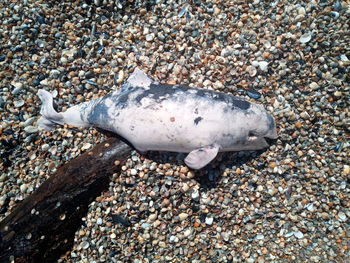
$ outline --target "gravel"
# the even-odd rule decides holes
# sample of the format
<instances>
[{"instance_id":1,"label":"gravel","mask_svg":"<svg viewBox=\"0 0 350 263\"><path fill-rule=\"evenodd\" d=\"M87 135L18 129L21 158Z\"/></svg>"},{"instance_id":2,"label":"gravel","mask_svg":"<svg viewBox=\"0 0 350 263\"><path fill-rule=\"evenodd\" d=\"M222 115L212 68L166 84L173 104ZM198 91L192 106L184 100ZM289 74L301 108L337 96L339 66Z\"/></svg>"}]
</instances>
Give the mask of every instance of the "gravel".
<instances>
[{"instance_id":1,"label":"gravel","mask_svg":"<svg viewBox=\"0 0 350 263\"><path fill-rule=\"evenodd\" d=\"M181 161L184 156L156 153L147 158L135 152L122 166L122 172L112 176L108 191L91 203L81 229L77 231L73 248L60 262L275 262L346 262L350 257L350 141L350 62L349 33L350 7L346 1L210 1L86 1L15 1L0 4L0 79L1 83L0 96L0 167L3 172L0 176L0 220L10 213L16 204L28 196L55 171L57 166L68 161L102 141L104 137L94 130L59 127L50 133L36 129L36 121L40 113L40 103L36 93L41 88L54 92L59 111L119 88L137 65L158 81L172 84L184 84L231 93L264 105L275 116L279 135L277 143L264 152L232 153L224 154L201 172L189 170Z\"/></svg>"}]
</instances>

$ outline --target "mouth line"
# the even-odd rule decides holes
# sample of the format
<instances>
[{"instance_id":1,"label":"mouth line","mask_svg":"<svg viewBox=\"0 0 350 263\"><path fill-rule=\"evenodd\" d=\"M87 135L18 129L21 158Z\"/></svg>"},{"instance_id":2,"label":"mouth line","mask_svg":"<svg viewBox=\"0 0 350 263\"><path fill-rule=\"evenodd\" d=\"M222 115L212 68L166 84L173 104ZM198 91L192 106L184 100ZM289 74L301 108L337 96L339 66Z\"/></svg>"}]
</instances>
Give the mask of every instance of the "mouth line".
<instances>
[{"instance_id":1,"label":"mouth line","mask_svg":"<svg viewBox=\"0 0 350 263\"><path fill-rule=\"evenodd\" d=\"M265 140L269 146L273 145L277 142L277 138L273 139L275 138L264 137Z\"/></svg>"}]
</instances>

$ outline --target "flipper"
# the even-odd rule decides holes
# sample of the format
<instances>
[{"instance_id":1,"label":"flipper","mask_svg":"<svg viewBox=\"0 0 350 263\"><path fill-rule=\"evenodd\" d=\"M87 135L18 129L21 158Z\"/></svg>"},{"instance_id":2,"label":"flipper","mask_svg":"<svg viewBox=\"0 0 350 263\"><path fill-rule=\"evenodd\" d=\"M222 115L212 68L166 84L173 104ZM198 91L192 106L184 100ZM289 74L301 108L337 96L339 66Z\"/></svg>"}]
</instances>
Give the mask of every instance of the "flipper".
<instances>
[{"instance_id":1,"label":"flipper","mask_svg":"<svg viewBox=\"0 0 350 263\"><path fill-rule=\"evenodd\" d=\"M52 94L45 90L41 89L38 91L38 95L43 104L40 112L42 116L38 121L38 128L47 130L51 130L56 124L62 125L66 123L67 124L78 127L87 127L92 126L87 122L82 119L81 108L87 108L92 105L93 105L93 101L86 102L69 108L67 111L59 113L54 109L53 104L53 98Z\"/></svg>"},{"instance_id":2,"label":"flipper","mask_svg":"<svg viewBox=\"0 0 350 263\"><path fill-rule=\"evenodd\" d=\"M149 77L142 71L137 67L136 67L134 71L129 77L126 82L126 84L128 84L132 86L142 87L146 89L149 88L149 87L153 81L150 77Z\"/></svg>"},{"instance_id":3,"label":"flipper","mask_svg":"<svg viewBox=\"0 0 350 263\"><path fill-rule=\"evenodd\" d=\"M186 165L194 169L200 169L204 167L212 161L217 155L220 147L217 145L210 145L192 151L188 154L185 160Z\"/></svg>"},{"instance_id":4,"label":"flipper","mask_svg":"<svg viewBox=\"0 0 350 263\"><path fill-rule=\"evenodd\" d=\"M37 92L39 97L42 102L42 104L40 112L42 116L38 121L38 127L42 129L49 130L51 130L56 124L60 124L63 125L64 123L63 119L63 115L59 113L54 109L53 104L53 98L52 94L45 90L41 89Z\"/></svg>"}]
</instances>

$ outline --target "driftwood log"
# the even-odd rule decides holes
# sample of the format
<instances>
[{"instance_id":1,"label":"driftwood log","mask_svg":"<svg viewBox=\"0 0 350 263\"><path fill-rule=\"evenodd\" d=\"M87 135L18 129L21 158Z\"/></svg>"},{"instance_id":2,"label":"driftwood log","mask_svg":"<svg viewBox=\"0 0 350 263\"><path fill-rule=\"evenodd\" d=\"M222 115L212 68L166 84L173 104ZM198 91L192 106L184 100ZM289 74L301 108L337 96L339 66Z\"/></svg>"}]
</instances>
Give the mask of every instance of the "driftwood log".
<instances>
[{"instance_id":1,"label":"driftwood log","mask_svg":"<svg viewBox=\"0 0 350 263\"><path fill-rule=\"evenodd\" d=\"M130 156L131 148L122 142L115 138L108 138L105 142L101 143L88 152L86 152L62 166L58 168L57 172L47 180L30 196L21 202L0 224L0 262L9 262L13 260L16 262L54 262L63 254L72 248L75 233L82 223L82 218L87 214L88 206L103 191L108 189L110 177L113 173L118 171L120 166L114 164L116 160L123 162Z\"/></svg>"}]
</instances>

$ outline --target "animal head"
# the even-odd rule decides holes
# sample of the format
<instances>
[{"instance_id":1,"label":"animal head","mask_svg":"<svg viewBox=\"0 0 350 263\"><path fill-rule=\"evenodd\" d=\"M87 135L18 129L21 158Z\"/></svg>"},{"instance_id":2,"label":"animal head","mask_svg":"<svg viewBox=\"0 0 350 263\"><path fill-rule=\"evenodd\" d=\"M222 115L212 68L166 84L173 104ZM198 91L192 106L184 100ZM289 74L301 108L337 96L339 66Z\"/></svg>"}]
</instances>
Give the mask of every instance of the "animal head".
<instances>
[{"instance_id":1,"label":"animal head","mask_svg":"<svg viewBox=\"0 0 350 263\"><path fill-rule=\"evenodd\" d=\"M245 150L257 150L261 149L266 148L276 141L277 137L276 127L274 119L271 114L267 113L263 106L252 103L251 102L249 108L234 113L231 120L230 127L231 132L229 133L233 135L231 140L232 144L228 148L228 150L238 151Z\"/></svg>"},{"instance_id":2,"label":"animal head","mask_svg":"<svg viewBox=\"0 0 350 263\"><path fill-rule=\"evenodd\" d=\"M275 142L278 136L277 134L275 122L273 116L265 111L261 105L254 105L252 110L246 116L246 122L245 133L247 137L246 140L246 148L249 150L253 150L265 148L269 146Z\"/></svg>"}]
</instances>

